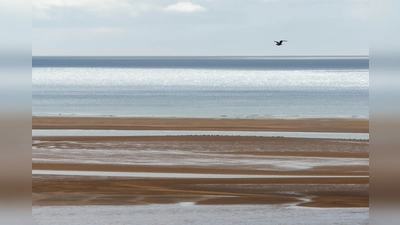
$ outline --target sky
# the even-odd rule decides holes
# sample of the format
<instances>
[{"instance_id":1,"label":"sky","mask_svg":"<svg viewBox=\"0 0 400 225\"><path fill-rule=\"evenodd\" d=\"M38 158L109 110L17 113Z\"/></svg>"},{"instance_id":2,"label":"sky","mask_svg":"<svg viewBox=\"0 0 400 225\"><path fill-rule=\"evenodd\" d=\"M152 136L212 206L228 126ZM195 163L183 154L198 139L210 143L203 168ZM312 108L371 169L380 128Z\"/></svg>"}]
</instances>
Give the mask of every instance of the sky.
<instances>
[{"instance_id":1,"label":"sky","mask_svg":"<svg viewBox=\"0 0 400 225\"><path fill-rule=\"evenodd\" d=\"M285 56L308 55L369 55L368 0L195 0L191 1L171 0L32 0L32 55L37 56ZM278 47L273 41L282 39L289 41Z\"/></svg>"}]
</instances>

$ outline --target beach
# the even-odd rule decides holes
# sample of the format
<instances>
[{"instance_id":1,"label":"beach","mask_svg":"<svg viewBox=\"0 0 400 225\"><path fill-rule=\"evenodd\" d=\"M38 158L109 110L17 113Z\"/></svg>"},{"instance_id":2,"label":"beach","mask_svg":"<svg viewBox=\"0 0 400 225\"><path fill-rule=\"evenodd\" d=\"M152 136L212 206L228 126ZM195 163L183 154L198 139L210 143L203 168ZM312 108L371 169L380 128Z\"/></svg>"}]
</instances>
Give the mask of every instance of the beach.
<instances>
[{"instance_id":1,"label":"beach","mask_svg":"<svg viewBox=\"0 0 400 225\"><path fill-rule=\"evenodd\" d=\"M368 56L304 56L144 57L44 57L32 58L32 213L35 224L298 224L364 224L369 222L369 77Z\"/></svg>"},{"instance_id":2,"label":"beach","mask_svg":"<svg viewBox=\"0 0 400 225\"><path fill-rule=\"evenodd\" d=\"M198 205L259 205L292 204L305 207L335 208L340 207L369 207L369 140L342 139L235 136L205 135L180 135L178 136L32 136L32 144L32 202L33 206L129 205L170 204L189 202ZM100 117L48 117L32 116L32 129L69 129L134 130L192 130L215 131L259 131L368 133L369 119L338 118L328 119L294 119L172 118ZM59 175L53 171L64 172ZM95 176L89 172L98 172Z\"/></svg>"}]
</instances>

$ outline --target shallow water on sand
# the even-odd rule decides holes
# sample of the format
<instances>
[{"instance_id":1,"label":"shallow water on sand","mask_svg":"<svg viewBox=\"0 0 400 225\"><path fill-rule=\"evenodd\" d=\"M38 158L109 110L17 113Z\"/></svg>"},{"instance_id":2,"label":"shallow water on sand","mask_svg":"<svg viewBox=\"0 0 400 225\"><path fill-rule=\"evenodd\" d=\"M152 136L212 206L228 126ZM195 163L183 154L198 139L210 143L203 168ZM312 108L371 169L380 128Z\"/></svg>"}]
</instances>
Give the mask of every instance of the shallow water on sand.
<instances>
[{"instance_id":1,"label":"shallow water on sand","mask_svg":"<svg viewBox=\"0 0 400 225\"><path fill-rule=\"evenodd\" d=\"M73 176L84 176L107 177L146 178L217 178L221 179L228 178L367 178L370 176L330 176L322 175L324 176L314 175L249 175L227 174L209 174L187 173L163 173L141 172L116 172L94 171L90 171L52 170L32 170L32 175L50 175Z\"/></svg>"},{"instance_id":2,"label":"shallow water on sand","mask_svg":"<svg viewBox=\"0 0 400 225\"><path fill-rule=\"evenodd\" d=\"M305 151L324 151L344 152L349 151L354 153L366 151L368 144L361 141L348 144L335 141L322 140L321 147L315 143L301 145L294 141L293 145L289 145L282 149L277 149L273 145L268 147L264 142L256 143L249 142L232 144L223 142L212 143L196 142L184 142L180 141L172 142L161 141L153 142L136 142L132 141L112 142L87 142L51 141L53 142L34 140L32 150L32 163L74 163L105 165L130 165L175 166L191 166L205 168L221 168L261 170L273 170L277 171L311 169L309 168L324 166L368 166L369 162L369 158L341 157L318 157L318 155L305 156L285 155L285 149L293 150L294 147L298 152ZM266 153L271 152L282 151L282 155L264 155L256 153Z\"/></svg>"},{"instance_id":3,"label":"shallow water on sand","mask_svg":"<svg viewBox=\"0 0 400 225\"><path fill-rule=\"evenodd\" d=\"M103 224L146 224L150 225L157 224L191 224L195 225L210 224L228 225L229 224L250 224L254 225L263 224L349 224L369 224L369 208L320 208L300 207L291 205L195 205L190 202L183 202L178 204L156 205L124 206L36 206L32 207L32 212L34 225L73 224L98 225Z\"/></svg>"},{"instance_id":4,"label":"shallow water on sand","mask_svg":"<svg viewBox=\"0 0 400 225\"><path fill-rule=\"evenodd\" d=\"M78 130L70 129L60 130L56 129L46 130L41 129L39 130L32 130L32 136L171 136L194 135L208 135L231 136L251 136L274 137L285 137L308 138L321 138L344 139L356 139L369 140L369 133L350 133L309 132L260 132L238 131L186 131L164 130Z\"/></svg>"}]
</instances>

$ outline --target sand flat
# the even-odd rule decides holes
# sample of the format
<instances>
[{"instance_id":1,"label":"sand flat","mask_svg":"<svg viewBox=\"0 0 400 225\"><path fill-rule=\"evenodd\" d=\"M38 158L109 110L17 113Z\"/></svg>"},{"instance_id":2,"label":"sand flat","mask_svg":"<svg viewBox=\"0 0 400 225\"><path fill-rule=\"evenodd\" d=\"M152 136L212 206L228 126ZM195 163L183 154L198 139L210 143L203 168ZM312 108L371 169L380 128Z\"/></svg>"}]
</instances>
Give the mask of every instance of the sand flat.
<instances>
[{"instance_id":1,"label":"sand flat","mask_svg":"<svg viewBox=\"0 0 400 225\"><path fill-rule=\"evenodd\" d=\"M296 179L262 178L224 179L190 178L179 179L169 178L145 178L131 179L105 178L101 179L90 177L81 178L77 177L62 178L55 176L45 176L40 179L32 179L33 205L124 205L177 203L190 201L199 204L277 204L292 203L307 204L304 206L333 207L368 207L368 178L300 178ZM299 185L302 189L293 189L293 185ZM306 203L302 202L303 198L310 198Z\"/></svg>"},{"instance_id":2,"label":"sand flat","mask_svg":"<svg viewBox=\"0 0 400 225\"><path fill-rule=\"evenodd\" d=\"M129 205L170 204L184 202L192 202L198 205L215 205L294 204L310 207L368 207L369 203L369 157L368 140L353 140L298 138L227 136L155 136L125 137L111 136L106 137L94 136L61 136L55 137L33 137L32 154L33 159L32 170L136 172L149 173L176 173L246 175L325 176L359 176L361 177L277 178L166 178L155 177L141 178L97 176L39 175L32 175L32 202L33 206L72 205ZM368 132L368 120L358 119L309 119L287 120L259 119L195 119L147 118L68 117L33 117L33 129L92 129L211 130L246 130L316 132Z\"/></svg>"},{"instance_id":3,"label":"sand flat","mask_svg":"<svg viewBox=\"0 0 400 225\"><path fill-rule=\"evenodd\" d=\"M167 171L173 173L182 172L186 173L243 174L271 174L288 175L299 172L306 175L355 175L368 174L368 164L369 150L368 141L362 140L344 140L297 138L249 137L215 136L174 136L138 137L34 137L32 155L33 169L51 170L53 169L68 170L144 172L160 172Z\"/></svg>"},{"instance_id":4,"label":"sand flat","mask_svg":"<svg viewBox=\"0 0 400 225\"><path fill-rule=\"evenodd\" d=\"M71 116L67 117L63 116L32 116L32 129L99 129L130 130L207 130L211 131L215 130L224 131L273 131L296 132L332 132L355 133L369 133L369 119L337 118L321 118L299 119L239 119L223 118L219 119L205 118L157 118L121 117L85 117Z\"/></svg>"}]
</instances>

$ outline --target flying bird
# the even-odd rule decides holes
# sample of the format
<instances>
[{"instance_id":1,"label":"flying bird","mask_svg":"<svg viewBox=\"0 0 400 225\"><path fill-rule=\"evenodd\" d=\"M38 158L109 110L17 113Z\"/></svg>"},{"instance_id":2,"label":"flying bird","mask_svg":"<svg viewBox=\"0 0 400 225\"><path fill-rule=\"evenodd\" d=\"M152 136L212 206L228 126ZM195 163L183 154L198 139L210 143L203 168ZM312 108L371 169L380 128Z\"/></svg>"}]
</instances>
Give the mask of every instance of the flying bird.
<instances>
[{"instance_id":1,"label":"flying bird","mask_svg":"<svg viewBox=\"0 0 400 225\"><path fill-rule=\"evenodd\" d=\"M273 41L277 43L276 44L277 46L281 46L283 43L284 42L288 42L285 40L282 40L278 41Z\"/></svg>"}]
</instances>

